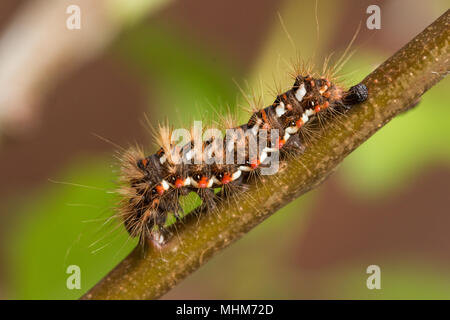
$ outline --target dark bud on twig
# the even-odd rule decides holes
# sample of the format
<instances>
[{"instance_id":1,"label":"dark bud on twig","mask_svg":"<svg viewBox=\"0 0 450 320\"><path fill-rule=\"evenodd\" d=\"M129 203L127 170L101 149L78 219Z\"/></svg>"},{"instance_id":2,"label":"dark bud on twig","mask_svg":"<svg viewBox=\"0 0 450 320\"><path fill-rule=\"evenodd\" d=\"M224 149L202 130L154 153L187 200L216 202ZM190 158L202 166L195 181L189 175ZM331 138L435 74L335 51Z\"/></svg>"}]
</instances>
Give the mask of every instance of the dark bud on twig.
<instances>
[{"instance_id":1,"label":"dark bud on twig","mask_svg":"<svg viewBox=\"0 0 450 320\"><path fill-rule=\"evenodd\" d=\"M364 84L360 83L350 88L344 95L343 102L346 106L351 105L357 104L365 101L368 97L368 90L366 86Z\"/></svg>"}]
</instances>

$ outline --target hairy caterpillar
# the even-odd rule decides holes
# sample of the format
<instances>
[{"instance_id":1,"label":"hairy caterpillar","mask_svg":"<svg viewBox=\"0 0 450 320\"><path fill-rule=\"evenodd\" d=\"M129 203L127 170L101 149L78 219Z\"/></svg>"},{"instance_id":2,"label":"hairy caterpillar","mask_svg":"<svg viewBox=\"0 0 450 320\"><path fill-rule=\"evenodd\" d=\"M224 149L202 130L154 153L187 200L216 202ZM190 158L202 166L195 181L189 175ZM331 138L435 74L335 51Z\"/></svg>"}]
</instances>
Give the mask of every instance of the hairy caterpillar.
<instances>
[{"instance_id":1,"label":"hairy caterpillar","mask_svg":"<svg viewBox=\"0 0 450 320\"><path fill-rule=\"evenodd\" d=\"M213 134L205 140L198 140L194 131L194 137L177 144L173 137L173 132L167 127L162 126L156 136L161 148L154 154L147 156L138 148L128 150L122 157L121 180L122 185L118 192L123 196L119 214L131 237L151 238L161 244L165 241L163 234L165 221L169 213L173 213L177 218L181 218L183 212L179 199L191 192L196 192L202 201L199 211L208 212L214 209L218 201L225 199L231 194L243 189L252 180L257 178L260 171L267 167L271 156L279 154L282 158L290 152L301 152L303 143L300 134L307 124L330 112L344 112L354 105L364 101L369 97L365 84L358 84L347 90L334 82L331 75L324 77L316 77L308 74L304 75L298 74L294 75L294 84L291 89L278 95L273 104L265 108L254 111L247 123L237 127L230 128L234 135L230 138L228 129L226 139L219 134Z\"/></svg>"}]
</instances>

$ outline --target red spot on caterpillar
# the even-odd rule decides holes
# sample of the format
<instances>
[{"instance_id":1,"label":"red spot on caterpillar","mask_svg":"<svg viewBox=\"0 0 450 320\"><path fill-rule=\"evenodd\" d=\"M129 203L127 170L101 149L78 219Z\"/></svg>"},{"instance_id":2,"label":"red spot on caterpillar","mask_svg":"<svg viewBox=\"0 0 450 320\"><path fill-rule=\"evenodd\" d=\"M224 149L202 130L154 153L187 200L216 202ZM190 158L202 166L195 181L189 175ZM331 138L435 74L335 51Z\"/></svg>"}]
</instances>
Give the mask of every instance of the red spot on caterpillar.
<instances>
[{"instance_id":1,"label":"red spot on caterpillar","mask_svg":"<svg viewBox=\"0 0 450 320\"><path fill-rule=\"evenodd\" d=\"M298 128L302 127L304 123L302 119L300 117L300 119L296 121L296 125Z\"/></svg>"},{"instance_id":2,"label":"red spot on caterpillar","mask_svg":"<svg viewBox=\"0 0 450 320\"><path fill-rule=\"evenodd\" d=\"M264 109L262 109L261 112L263 119L263 121L266 123L264 124L268 124L269 121L268 120L267 115Z\"/></svg>"},{"instance_id":3,"label":"red spot on caterpillar","mask_svg":"<svg viewBox=\"0 0 450 320\"><path fill-rule=\"evenodd\" d=\"M147 167L148 163L148 161L145 157L145 159L141 160L141 164L142 162L143 167Z\"/></svg>"},{"instance_id":4,"label":"red spot on caterpillar","mask_svg":"<svg viewBox=\"0 0 450 320\"><path fill-rule=\"evenodd\" d=\"M314 110L315 113L321 112L320 111L325 109L329 107L329 102L327 101L325 102L323 102L325 103L321 105L317 105Z\"/></svg>"},{"instance_id":5,"label":"red spot on caterpillar","mask_svg":"<svg viewBox=\"0 0 450 320\"><path fill-rule=\"evenodd\" d=\"M198 187L201 188L207 188L208 184L208 180L210 180L206 177L204 175L198 183Z\"/></svg>"},{"instance_id":6,"label":"red spot on caterpillar","mask_svg":"<svg viewBox=\"0 0 450 320\"><path fill-rule=\"evenodd\" d=\"M293 108L291 104L287 104L286 107L290 112Z\"/></svg>"},{"instance_id":7,"label":"red spot on caterpillar","mask_svg":"<svg viewBox=\"0 0 450 320\"><path fill-rule=\"evenodd\" d=\"M163 194L165 191L163 186L162 185L158 185L157 184L156 189L159 195L163 195Z\"/></svg>"},{"instance_id":8,"label":"red spot on caterpillar","mask_svg":"<svg viewBox=\"0 0 450 320\"><path fill-rule=\"evenodd\" d=\"M261 163L259 159L255 160L254 159L251 163L251 168L254 169L258 168L260 164Z\"/></svg>"},{"instance_id":9,"label":"red spot on caterpillar","mask_svg":"<svg viewBox=\"0 0 450 320\"><path fill-rule=\"evenodd\" d=\"M284 146L285 142L285 140L283 139L279 139L278 144L278 148L280 149Z\"/></svg>"},{"instance_id":10,"label":"red spot on caterpillar","mask_svg":"<svg viewBox=\"0 0 450 320\"><path fill-rule=\"evenodd\" d=\"M225 173L221 181L222 184L227 184L231 182L232 180L231 174L230 176L228 173Z\"/></svg>"},{"instance_id":11,"label":"red spot on caterpillar","mask_svg":"<svg viewBox=\"0 0 450 320\"><path fill-rule=\"evenodd\" d=\"M184 186L184 180L180 179L176 179L175 183L175 187L178 188L180 188Z\"/></svg>"}]
</instances>

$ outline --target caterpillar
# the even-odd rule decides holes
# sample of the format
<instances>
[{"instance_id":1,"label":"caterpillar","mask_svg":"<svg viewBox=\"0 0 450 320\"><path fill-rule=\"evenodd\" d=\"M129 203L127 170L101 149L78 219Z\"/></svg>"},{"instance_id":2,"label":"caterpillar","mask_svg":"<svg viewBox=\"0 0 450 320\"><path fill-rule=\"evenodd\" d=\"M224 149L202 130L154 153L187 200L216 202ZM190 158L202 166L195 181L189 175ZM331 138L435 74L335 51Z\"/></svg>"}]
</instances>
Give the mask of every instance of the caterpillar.
<instances>
[{"instance_id":1,"label":"caterpillar","mask_svg":"<svg viewBox=\"0 0 450 320\"><path fill-rule=\"evenodd\" d=\"M119 214L130 237L151 238L159 244L165 243L164 226L169 213L173 213L176 219L181 219L184 213L179 200L191 192L197 193L202 201L198 212L208 212L214 209L218 202L245 188L253 179L257 179L262 170L267 169L272 156L278 155L282 158L292 152L302 152L304 144L301 135L307 124L330 112L345 112L368 98L368 89L362 82L346 90L329 77L319 77L298 74L294 76L294 85L288 90L278 95L272 104L264 108L253 111L248 122L236 127L227 128L227 136L223 137L216 132L206 139L189 138L179 143L173 139L173 131L167 126L160 126L156 136L160 148L156 153L146 156L140 148L129 149L121 158L121 185L119 192L123 198L120 205Z\"/></svg>"}]
</instances>

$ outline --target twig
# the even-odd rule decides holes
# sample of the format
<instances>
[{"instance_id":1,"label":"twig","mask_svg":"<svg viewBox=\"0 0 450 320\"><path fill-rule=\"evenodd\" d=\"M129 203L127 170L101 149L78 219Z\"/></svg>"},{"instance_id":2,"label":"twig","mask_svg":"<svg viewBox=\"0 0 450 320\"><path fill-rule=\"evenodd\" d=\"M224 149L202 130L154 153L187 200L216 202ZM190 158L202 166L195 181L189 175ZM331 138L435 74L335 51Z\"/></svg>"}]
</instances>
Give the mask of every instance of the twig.
<instances>
[{"instance_id":1,"label":"twig","mask_svg":"<svg viewBox=\"0 0 450 320\"><path fill-rule=\"evenodd\" d=\"M238 206L233 202L222 206L217 214L206 215L198 219L194 218L188 219L172 240L161 248L150 246L144 258L141 247L137 248L82 298L87 299L154 299L163 295L183 279L201 266L215 254L235 241L289 202L320 184L346 156L394 117L414 105L423 93L443 78L450 70L450 12L449 10L363 80L369 90L369 100L353 108L346 116L333 120L320 130L320 137L306 146L306 151L296 159L289 160L275 176L266 176L257 188L253 185L248 192L252 197L241 196Z\"/></svg>"}]
</instances>

